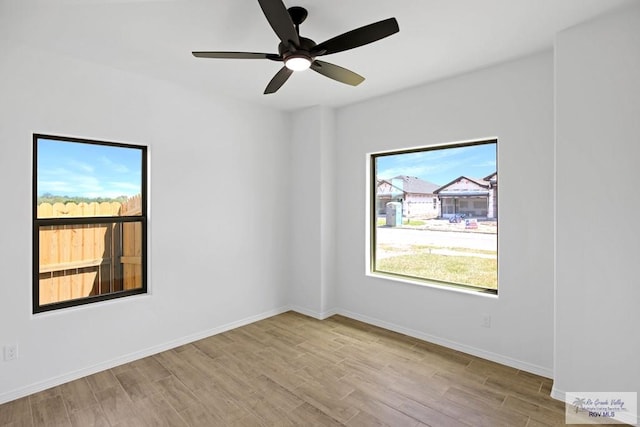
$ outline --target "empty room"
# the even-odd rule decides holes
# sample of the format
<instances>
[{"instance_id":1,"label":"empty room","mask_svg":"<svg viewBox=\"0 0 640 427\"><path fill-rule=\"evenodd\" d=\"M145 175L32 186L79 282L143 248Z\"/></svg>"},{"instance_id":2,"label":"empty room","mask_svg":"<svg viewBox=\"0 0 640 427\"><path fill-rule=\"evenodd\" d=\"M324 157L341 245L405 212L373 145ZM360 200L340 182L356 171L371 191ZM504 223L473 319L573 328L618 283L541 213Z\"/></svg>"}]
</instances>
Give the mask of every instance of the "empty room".
<instances>
[{"instance_id":1,"label":"empty room","mask_svg":"<svg viewBox=\"0 0 640 427\"><path fill-rule=\"evenodd\" d=\"M139 0L0 0L0 272L0 426L189 426L248 425L533 426L583 424L637 424L640 385L639 232L635 224L640 145L640 3L636 0L289 1Z\"/></svg>"}]
</instances>

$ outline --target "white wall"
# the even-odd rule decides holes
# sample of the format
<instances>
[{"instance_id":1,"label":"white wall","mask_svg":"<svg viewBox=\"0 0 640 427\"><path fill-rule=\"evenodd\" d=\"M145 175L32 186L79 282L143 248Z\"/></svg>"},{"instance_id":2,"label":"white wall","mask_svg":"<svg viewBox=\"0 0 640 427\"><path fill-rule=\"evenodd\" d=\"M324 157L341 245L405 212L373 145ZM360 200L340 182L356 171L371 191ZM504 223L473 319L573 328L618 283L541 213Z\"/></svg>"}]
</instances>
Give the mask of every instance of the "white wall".
<instances>
[{"instance_id":1,"label":"white wall","mask_svg":"<svg viewBox=\"0 0 640 427\"><path fill-rule=\"evenodd\" d=\"M2 200L0 215L0 347L12 343L19 344L19 360L0 363L0 403L80 375L277 312L288 304L288 234L287 211L280 208L288 202L290 147L285 114L189 92L175 86L46 52L8 43L0 45L0 177ZM150 159L150 294L36 316L31 316L31 232L32 136L33 132L57 134L149 145Z\"/></svg>"},{"instance_id":2,"label":"white wall","mask_svg":"<svg viewBox=\"0 0 640 427\"><path fill-rule=\"evenodd\" d=\"M340 310L349 315L531 371L551 376L553 367L553 60L551 51L340 109L336 112L336 175L339 179L340 200L336 228L337 289ZM499 298L493 298L413 285L365 275L366 244L366 153L497 136L500 182L499 264ZM480 326L483 313L492 315L492 327L488 329Z\"/></svg>"},{"instance_id":3,"label":"white wall","mask_svg":"<svg viewBox=\"0 0 640 427\"><path fill-rule=\"evenodd\" d=\"M640 342L638 328L640 321L640 283L638 271L640 248L637 222L640 142L640 6L636 6L569 29L559 34L556 40L556 105L557 109L556 152L556 322L554 395L561 397L566 391L640 391Z\"/></svg>"},{"instance_id":4,"label":"white wall","mask_svg":"<svg viewBox=\"0 0 640 427\"><path fill-rule=\"evenodd\" d=\"M292 131L291 138L291 198L289 207L291 215L290 230L291 245L290 270L290 302L297 311L319 318L327 317L336 306L335 279L335 246L336 195L333 190L337 178L335 174L334 141L334 112L330 109L322 107L312 107L291 114Z\"/></svg>"}]
</instances>

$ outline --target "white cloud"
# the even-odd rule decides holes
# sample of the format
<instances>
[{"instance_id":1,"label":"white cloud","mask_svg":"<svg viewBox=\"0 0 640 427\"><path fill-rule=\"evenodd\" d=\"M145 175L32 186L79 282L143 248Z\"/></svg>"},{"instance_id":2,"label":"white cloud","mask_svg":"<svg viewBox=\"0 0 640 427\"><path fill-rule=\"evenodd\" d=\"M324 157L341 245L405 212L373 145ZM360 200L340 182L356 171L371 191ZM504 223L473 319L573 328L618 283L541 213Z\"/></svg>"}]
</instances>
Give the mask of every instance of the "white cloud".
<instances>
[{"instance_id":1,"label":"white cloud","mask_svg":"<svg viewBox=\"0 0 640 427\"><path fill-rule=\"evenodd\" d=\"M95 169L94 168L94 167L86 163L74 160L71 160L67 163L71 166L85 173L93 173Z\"/></svg>"},{"instance_id":2,"label":"white cloud","mask_svg":"<svg viewBox=\"0 0 640 427\"><path fill-rule=\"evenodd\" d=\"M38 189L40 194L47 193L65 195L69 194L75 190L68 182L64 181L38 181Z\"/></svg>"},{"instance_id":3,"label":"white cloud","mask_svg":"<svg viewBox=\"0 0 640 427\"><path fill-rule=\"evenodd\" d=\"M129 172L129 170L125 165L114 162L105 156L101 156L101 160L104 166L108 167L111 170L118 173L125 173Z\"/></svg>"}]
</instances>

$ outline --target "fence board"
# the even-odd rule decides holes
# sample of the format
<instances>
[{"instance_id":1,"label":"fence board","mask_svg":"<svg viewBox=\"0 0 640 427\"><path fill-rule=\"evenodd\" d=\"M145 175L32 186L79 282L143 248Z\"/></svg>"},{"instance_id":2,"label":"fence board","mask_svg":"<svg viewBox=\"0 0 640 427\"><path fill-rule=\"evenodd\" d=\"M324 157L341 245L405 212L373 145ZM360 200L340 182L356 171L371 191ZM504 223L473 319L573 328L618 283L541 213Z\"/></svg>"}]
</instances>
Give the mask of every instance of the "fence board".
<instances>
[{"instance_id":1,"label":"fence board","mask_svg":"<svg viewBox=\"0 0 640 427\"><path fill-rule=\"evenodd\" d=\"M38 218L48 218L53 216L53 212L52 205L48 203L43 203L38 206Z\"/></svg>"},{"instance_id":2,"label":"fence board","mask_svg":"<svg viewBox=\"0 0 640 427\"><path fill-rule=\"evenodd\" d=\"M50 256L51 252L50 245L51 235L51 227L41 227L39 233L39 262L40 266L45 265L51 264Z\"/></svg>"},{"instance_id":3,"label":"fence board","mask_svg":"<svg viewBox=\"0 0 640 427\"><path fill-rule=\"evenodd\" d=\"M39 281L39 292L40 304L45 304L53 302L57 300L55 293L55 286L53 282L53 278L49 277L43 278L41 277Z\"/></svg>"},{"instance_id":4,"label":"fence board","mask_svg":"<svg viewBox=\"0 0 640 427\"><path fill-rule=\"evenodd\" d=\"M78 216L96 216L96 209L97 203L80 203L79 207L80 209L79 211L80 215Z\"/></svg>"},{"instance_id":5,"label":"fence board","mask_svg":"<svg viewBox=\"0 0 640 427\"><path fill-rule=\"evenodd\" d=\"M70 277L65 274L67 272L57 272L60 273L57 278L57 291L58 293L57 298L60 300L67 300L71 299Z\"/></svg>"},{"instance_id":6,"label":"fence board","mask_svg":"<svg viewBox=\"0 0 640 427\"><path fill-rule=\"evenodd\" d=\"M142 200L141 195L137 195L128 199L123 203L122 207L122 211L121 215L125 216L126 215L132 216L133 215L142 215Z\"/></svg>"},{"instance_id":7,"label":"fence board","mask_svg":"<svg viewBox=\"0 0 640 427\"><path fill-rule=\"evenodd\" d=\"M135 240L135 223L125 223L123 226L123 257L127 258L136 256ZM134 289L136 286L136 274L137 266L134 264L124 262L122 263L123 269L123 285L125 290Z\"/></svg>"},{"instance_id":8,"label":"fence board","mask_svg":"<svg viewBox=\"0 0 640 427\"><path fill-rule=\"evenodd\" d=\"M82 251L83 249L82 259L83 261L90 260L94 260L100 261L101 254L96 254L94 244L94 231L92 226L88 225L83 225L83 244ZM87 296L92 294L92 292L97 274L92 270L88 271L83 270L82 276L83 284L83 291ZM92 213L92 211L88 209L88 205L85 203L83 207L85 212Z\"/></svg>"},{"instance_id":9,"label":"fence board","mask_svg":"<svg viewBox=\"0 0 640 427\"><path fill-rule=\"evenodd\" d=\"M75 269L92 268L90 267L96 268L105 262L109 262L111 261L101 258L97 259L76 261L65 263L61 263L44 265L40 267L40 273L50 273L56 271L72 270Z\"/></svg>"},{"instance_id":10,"label":"fence board","mask_svg":"<svg viewBox=\"0 0 640 427\"><path fill-rule=\"evenodd\" d=\"M71 298L74 299L80 298L84 296L83 294L82 281L81 274L71 274L69 276L70 280Z\"/></svg>"}]
</instances>

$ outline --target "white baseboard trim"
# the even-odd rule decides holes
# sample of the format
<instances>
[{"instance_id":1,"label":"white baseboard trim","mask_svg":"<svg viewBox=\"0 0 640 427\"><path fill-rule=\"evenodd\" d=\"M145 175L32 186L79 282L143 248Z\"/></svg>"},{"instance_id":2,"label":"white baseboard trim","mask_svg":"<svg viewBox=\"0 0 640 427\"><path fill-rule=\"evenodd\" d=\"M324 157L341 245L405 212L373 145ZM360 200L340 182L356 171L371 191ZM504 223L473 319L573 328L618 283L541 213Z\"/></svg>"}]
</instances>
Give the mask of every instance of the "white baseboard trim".
<instances>
[{"instance_id":1,"label":"white baseboard trim","mask_svg":"<svg viewBox=\"0 0 640 427\"><path fill-rule=\"evenodd\" d=\"M556 388L555 384L554 384L551 391L550 396L555 399L560 401L565 402L566 398L566 393Z\"/></svg>"},{"instance_id":2,"label":"white baseboard trim","mask_svg":"<svg viewBox=\"0 0 640 427\"><path fill-rule=\"evenodd\" d=\"M320 312L314 311L303 307L297 306L291 306L290 308L291 310L310 317L320 320L324 320L338 313L337 309L327 310L329 311Z\"/></svg>"},{"instance_id":3,"label":"white baseboard trim","mask_svg":"<svg viewBox=\"0 0 640 427\"><path fill-rule=\"evenodd\" d=\"M72 381L127 363L165 351L205 338L243 326L289 311L291 307L285 306L232 322L210 329L185 336L162 344L138 351L107 361L46 380L39 382L4 393L0 395L0 404L8 402Z\"/></svg>"},{"instance_id":4,"label":"white baseboard trim","mask_svg":"<svg viewBox=\"0 0 640 427\"><path fill-rule=\"evenodd\" d=\"M553 378L553 370L551 369L515 359L502 355L477 348L429 334L363 315L345 310L339 309L335 312L344 316L393 331L459 351L517 369L538 375L548 378Z\"/></svg>"}]
</instances>

